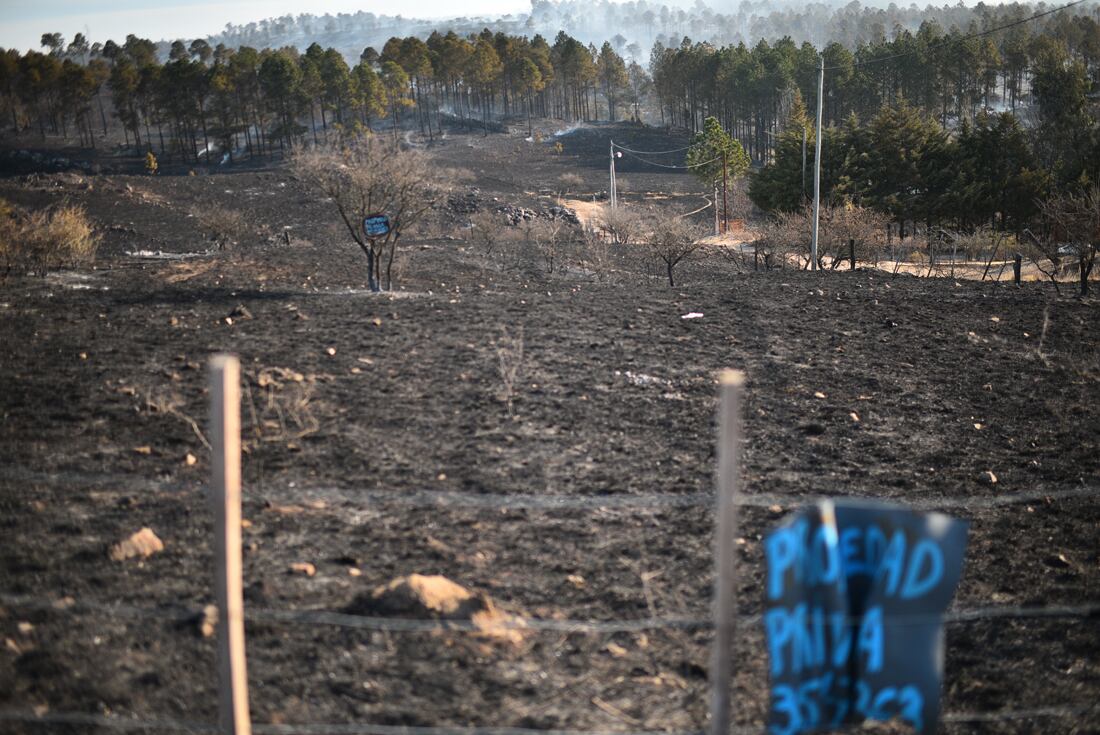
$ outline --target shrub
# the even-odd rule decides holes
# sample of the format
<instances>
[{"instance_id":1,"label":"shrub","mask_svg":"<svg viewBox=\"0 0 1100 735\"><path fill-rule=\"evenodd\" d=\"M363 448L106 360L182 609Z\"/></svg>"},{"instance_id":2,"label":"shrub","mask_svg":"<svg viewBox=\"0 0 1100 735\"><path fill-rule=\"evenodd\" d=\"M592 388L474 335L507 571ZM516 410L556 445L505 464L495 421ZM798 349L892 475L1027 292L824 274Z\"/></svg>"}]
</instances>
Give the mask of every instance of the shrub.
<instances>
[{"instance_id":1,"label":"shrub","mask_svg":"<svg viewBox=\"0 0 1100 735\"><path fill-rule=\"evenodd\" d=\"M211 239L216 242L220 250L224 250L227 245L237 243L247 234L249 230L246 218L240 211L215 205L193 212L204 232L208 234Z\"/></svg>"},{"instance_id":2,"label":"shrub","mask_svg":"<svg viewBox=\"0 0 1100 735\"><path fill-rule=\"evenodd\" d=\"M633 213L628 211L621 207L617 207L613 209L609 208L603 213L599 223L600 228L613 243L620 244L628 244L638 236L641 224L641 219Z\"/></svg>"},{"instance_id":3,"label":"shrub","mask_svg":"<svg viewBox=\"0 0 1100 735\"><path fill-rule=\"evenodd\" d=\"M100 239L82 207L65 204L53 209L26 213L0 200L0 264L5 274L13 271L44 275L49 271L90 261L97 251Z\"/></svg>"}]
</instances>

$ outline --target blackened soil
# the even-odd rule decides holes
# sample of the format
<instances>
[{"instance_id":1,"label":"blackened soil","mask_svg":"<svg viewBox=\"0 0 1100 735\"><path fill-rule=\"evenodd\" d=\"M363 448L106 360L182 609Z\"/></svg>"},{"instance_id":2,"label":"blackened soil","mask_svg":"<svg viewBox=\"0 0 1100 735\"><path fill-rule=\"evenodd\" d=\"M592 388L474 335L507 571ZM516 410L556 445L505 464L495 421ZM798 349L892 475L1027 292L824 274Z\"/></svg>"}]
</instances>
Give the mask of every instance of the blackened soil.
<instances>
[{"instance_id":1,"label":"blackened soil","mask_svg":"<svg viewBox=\"0 0 1100 735\"><path fill-rule=\"evenodd\" d=\"M682 266L676 289L641 268L601 283L577 268L551 274L485 257L458 240L413 241L394 295L367 293L362 257L340 237L327 208L276 168L194 177L91 177L92 189L9 178L0 195L34 205L67 198L84 203L108 235L96 268L4 283L0 290L0 458L0 709L95 713L211 723L217 718L215 650L185 613L212 602L212 515L205 492L211 459L200 438L207 420L205 362L214 351L236 352L249 379L245 402L245 586L249 608L340 610L357 594L400 574L437 573L492 596L505 609L533 618L618 619L710 615L713 513L708 504L645 509L613 507L616 496L710 494L713 486L717 371L728 366L746 370L744 492L786 497L777 507L746 507L739 520L739 606L744 614L760 611L761 534L804 496L855 494L945 506L973 523L958 607L1100 604L1098 495L1059 498L1065 491L1100 487L1100 363L1095 302L1056 298L1049 289L868 273L741 272L717 256ZM253 719L263 723L348 723L697 730L706 725L709 632L670 630L609 634L536 632L515 647L462 634L398 633L267 621L248 624L248 653ZM944 709L955 715L1095 704L1100 695L1100 630L1095 619L987 619L948 626ZM487 145L502 168L526 166L536 183L515 185L504 174L474 174L482 195L528 205L573 163L518 136L450 140L441 158L476 170ZM238 248L175 261L125 255L137 251L203 253L211 248L189 214L208 203L230 204L256 217L256 236ZM761 732L767 705L763 635L747 627L736 641L736 720ZM608 498L584 510L429 507L403 502L458 493L504 499L520 495ZM947 723L946 732L1100 732L1094 713L1004 721ZM164 541L166 550L144 561L110 562L107 547L146 525ZM510 392L499 367L521 335L524 355ZM988 508L990 500L1024 493L1033 500ZM42 732L50 727L2 723L4 732ZM587 189L597 192L602 171L584 170ZM596 131L587 145L605 151L607 131ZM312 577L289 571L297 561L316 565ZM664 188L691 188L682 176ZM655 173L642 189L664 186Z\"/></svg>"}]
</instances>

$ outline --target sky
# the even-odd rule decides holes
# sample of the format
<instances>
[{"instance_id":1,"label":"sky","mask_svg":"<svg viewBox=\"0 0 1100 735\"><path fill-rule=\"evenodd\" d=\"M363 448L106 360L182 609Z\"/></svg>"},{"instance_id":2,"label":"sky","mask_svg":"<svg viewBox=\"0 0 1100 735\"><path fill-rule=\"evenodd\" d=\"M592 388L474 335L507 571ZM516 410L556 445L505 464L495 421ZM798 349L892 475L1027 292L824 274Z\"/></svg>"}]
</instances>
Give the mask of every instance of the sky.
<instances>
[{"instance_id":1,"label":"sky","mask_svg":"<svg viewBox=\"0 0 1100 735\"><path fill-rule=\"evenodd\" d=\"M59 32L68 40L80 31L92 42L111 39L121 43L129 33L155 40L194 39L220 32L227 23L240 24L288 14L296 15L305 12L316 14L362 11L416 18L443 18L461 15L497 15L524 11L530 7L528 0L467 0L463 4L445 0L262 0L167 0L163 2L148 0L0 0L0 47L20 50L39 49L42 33Z\"/></svg>"}]
</instances>

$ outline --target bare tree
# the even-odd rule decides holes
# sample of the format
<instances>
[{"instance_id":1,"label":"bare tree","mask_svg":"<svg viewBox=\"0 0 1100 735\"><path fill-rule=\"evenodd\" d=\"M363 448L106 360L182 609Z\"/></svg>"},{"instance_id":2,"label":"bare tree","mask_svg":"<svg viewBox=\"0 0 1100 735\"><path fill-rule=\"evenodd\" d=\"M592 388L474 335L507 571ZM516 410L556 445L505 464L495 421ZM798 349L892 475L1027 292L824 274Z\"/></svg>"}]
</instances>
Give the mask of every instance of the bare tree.
<instances>
[{"instance_id":1,"label":"bare tree","mask_svg":"<svg viewBox=\"0 0 1100 735\"><path fill-rule=\"evenodd\" d=\"M553 273L556 266L560 271L561 265L560 259L564 236L562 222L558 220L544 219L532 219L532 225L528 230L528 236L530 243L534 246L541 256L547 273Z\"/></svg>"},{"instance_id":2,"label":"bare tree","mask_svg":"<svg viewBox=\"0 0 1100 735\"><path fill-rule=\"evenodd\" d=\"M304 183L332 200L349 234L368 257L368 280L371 290L392 289L392 269L398 242L403 232L417 223L450 188L453 174L432 165L422 152L406 150L368 135L348 142L343 147L328 146L295 149L291 158L291 168ZM375 214L384 214L390 219L390 230L383 236L369 239L363 231L364 218Z\"/></svg>"},{"instance_id":3,"label":"bare tree","mask_svg":"<svg viewBox=\"0 0 1100 735\"><path fill-rule=\"evenodd\" d=\"M475 214L471 219L471 225L468 240L486 256L491 256L495 247L504 237L507 223L503 215L497 212L487 210Z\"/></svg>"},{"instance_id":4,"label":"bare tree","mask_svg":"<svg viewBox=\"0 0 1100 735\"><path fill-rule=\"evenodd\" d=\"M1077 194L1060 193L1040 204L1040 211L1051 236L1036 239L1037 246L1043 249L1049 260L1057 268L1061 259L1067 256L1077 261L1081 297L1089 295L1089 281L1100 246L1100 187L1094 185Z\"/></svg>"},{"instance_id":5,"label":"bare tree","mask_svg":"<svg viewBox=\"0 0 1100 735\"><path fill-rule=\"evenodd\" d=\"M659 221L645 239L645 243L650 252L665 265L670 287L675 287L674 274L675 267L701 248L700 240L707 235L706 230L680 217L675 217Z\"/></svg>"}]
</instances>

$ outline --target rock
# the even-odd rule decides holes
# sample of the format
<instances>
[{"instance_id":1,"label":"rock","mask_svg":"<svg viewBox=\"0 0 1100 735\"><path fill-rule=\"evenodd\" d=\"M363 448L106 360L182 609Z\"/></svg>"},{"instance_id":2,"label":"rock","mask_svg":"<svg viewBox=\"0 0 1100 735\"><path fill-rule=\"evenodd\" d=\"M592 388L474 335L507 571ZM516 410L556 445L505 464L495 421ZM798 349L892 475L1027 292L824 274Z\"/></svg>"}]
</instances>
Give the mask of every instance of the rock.
<instances>
[{"instance_id":1,"label":"rock","mask_svg":"<svg viewBox=\"0 0 1100 735\"><path fill-rule=\"evenodd\" d=\"M218 613L218 608L214 605L206 605L203 610L198 622L200 632L203 637L208 638L213 637L217 631Z\"/></svg>"},{"instance_id":2,"label":"rock","mask_svg":"<svg viewBox=\"0 0 1100 735\"><path fill-rule=\"evenodd\" d=\"M1059 568L1064 569L1072 566L1070 562L1064 554L1051 554L1044 560L1047 565L1053 568Z\"/></svg>"},{"instance_id":3,"label":"rock","mask_svg":"<svg viewBox=\"0 0 1100 735\"><path fill-rule=\"evenodd\" d=\"M980 483L988 485L995 485L998 481L997 476L992 471L988 470L979 474L978 478L977 478Z\"/></svg>"},{"instance_id":4,"label":"rock","mask_svg":"<svg viewBox=\"0 0 1100 735\"><path fill-rule=\"evenodd\" d=\"M295 562L290 565L290 571L293 573L299 573L311 577L315 575L316 569L312 563L306 562Z\"/></svg>"},{"instance_id":5,"label":"rock","mask_svg":"<svg viewBox=\"0 0 1100 735\"><path fill-rule=\"evenodd\" d=\"M615 658L621 658L629 654L626 648L612 642L607 644L604 649L610 655Z\"/></svg>"},{"instance_id":6,"label":"rock","mask_svg":"<svg viewBox=\"0 0 1100 735\"><path fill-rule=\"evenodd\" d=\"M148 557L164 549L164 544L149 527L145 527L125 540L111 547L109 557L116 562L136 557Z\"/></svg>"},{"instance_id":7,"label":"rock","mask_svg":"<svg viewBox=\"0 0 1100 735\"><path fill-rule=\"evenodd\" d=\"M519 644L522 640L523 618L501 611L487 595L470 591L444 576L412 574L394 580L371 591L357 596L346 608L345 612L360 615L470 622L481 635L508 643Z\"/></svg>"}]
</instances>

